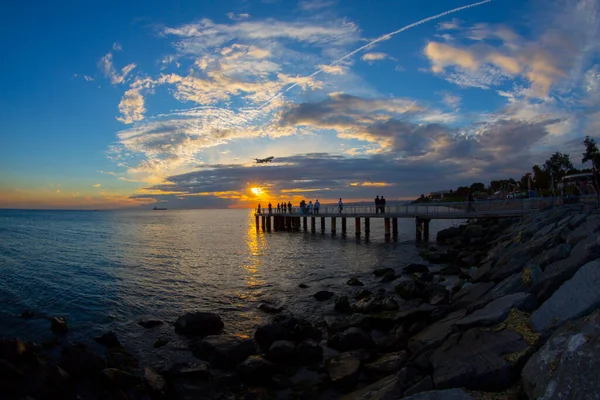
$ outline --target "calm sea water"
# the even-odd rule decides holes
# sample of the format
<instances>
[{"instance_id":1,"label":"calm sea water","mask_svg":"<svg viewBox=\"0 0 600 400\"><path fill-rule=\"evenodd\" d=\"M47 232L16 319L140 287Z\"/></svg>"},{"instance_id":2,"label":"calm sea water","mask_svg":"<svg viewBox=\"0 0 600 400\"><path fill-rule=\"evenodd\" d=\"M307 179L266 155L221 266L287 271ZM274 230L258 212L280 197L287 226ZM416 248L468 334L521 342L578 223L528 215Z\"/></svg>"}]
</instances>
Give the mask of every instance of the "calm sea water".
<instances>
[{"instance_id":1,"label":"calm sea water","mask_svg":"<svg viewBox=\"0 0 600 400\"><path fill-rule=\"evenodd\" d=\"M146 362L156 364L158 360L171 359L187 354L185 340L174 335L171 323L184 312L200 310L220 313L226 325L225 332L250 335L255 327L269 317L256 308L264 301L309 318L332 312L331 305L317 302L310 296L318 290L327 289L341 294L354 290L345 284L349 276L357 276L366 281L372 280L372 269L389 266L396 267L419 260L414 240L414 223L412 219L400 220L398 242L385 242L383 232L383 220L372 220L370 241L354 239L353 223L348 223L348 237L306 232L281 232L267 233L256 230L251 210L85 211L26 211L0 210L0 336L20 336L30 340L40 341L51 337L47 316L65 316L69 324L68 340L86 342L110 329L118 333L125 345ZM143 318L160 319L168 323L156 329L146 330L136 323ZM459 221L431 221L432 238L438 231ZM171 341L167 347L156 350L151 346L159 335ZM34 311L39 317L27 320L18 317L26 309ZM309 285L309 289L298 289L300 282Z\"/></svg>"}]
</instances>

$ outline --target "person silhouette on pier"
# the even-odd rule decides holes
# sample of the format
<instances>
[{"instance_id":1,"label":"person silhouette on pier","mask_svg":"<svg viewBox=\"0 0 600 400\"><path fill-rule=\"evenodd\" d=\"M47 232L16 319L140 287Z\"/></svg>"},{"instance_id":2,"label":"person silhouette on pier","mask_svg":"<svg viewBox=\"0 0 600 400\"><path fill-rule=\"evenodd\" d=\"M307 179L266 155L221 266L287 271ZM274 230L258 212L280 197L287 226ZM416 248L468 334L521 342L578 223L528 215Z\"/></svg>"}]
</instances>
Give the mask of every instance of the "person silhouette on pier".
<instances>
[{"instance_id":1,"label":"person silhouette on pier","mask_svg":"<svg viewBox=\"0 0 600 400\"><path fill-rule=\"evenodd\" d=\"M338 202L338 205L339 213L342 213L343 208L343 204L342 199L341 197Z\"/></svg>"},{"instance_id":2,"label":"person silhouette on pier","mask_svg":"<svg viewBox=\"0 0 600 400\"><path fill-rule=\"evenodd\" d=\"M378 195L375 199L375 204L376 214L378 214L380 209L380 204L381 206L379 197Z\"/></svg>"},{"instance_id":3,"label":"person silhouette on pier","mask_svg":"<svg viewBox=\"0 0 600 400\"><path fill-rule=\"evenodd\" d=\"M269 201L268 206L269 215L270 214L272 214L272 205Z\"/></svg>"},{"instance_id":4,"label":"person silhouette on pier","mask_svg":"<svg viewBox=\"0 0 600 400\"><path fill-rule=\"evenodd\" d=\"M287 204L288 209L288 213L291 213L292 211L292 205L291 201L288 201L288 206Z\"/></svg>"},{"instance_id":5,"label":"person silhouette on pier","mask_svg":"<svg viewBox=\"0 0 600 400\"><path fill-rule=\"evenodd\" d=\"M308 208L308 214L313 214L313 209L314 205L313 205L312 201L309 201Z\"/></svg>"},{"instance_id":6,"label":"person silhouette on pier","mask_svg":"<svg viewBox=\"0 0 600 400\"><path fill-rule=\"evenodd\" d=\"M260 214L261 214L261 207L260 203L258 204L257 213Z\"/></svg>"},{"instance_id":7,"label":"person silhouette on pier","mask_svg":"<svg viewBox=\"0 0 600 400\"><path fill-rule=\"evenodd\" d=\"M380 209L382 214L386 213L385 212L385 209L386 201L384 197L382 196L381 195L380 204Z\"/></svg>"},{"instance_id":8,"label":"person silhouette on pier","mask_svg":"<svg viewBox=\"0 0 600 400\"><path fill-rule=\"evenodd\" d=\"M281 204L279 203L277 203L277 213L281 213Z\"/></svg>"},{"instance_id":9,"label":"person silhouette on pier","mask_svg":"<svg viewBox=\"0 0 600 400\"><path fill-rule=\"evenodd\" d=\"M320 203L318 199L316 199L316 202L314 204L314 214L319 214Z\"/></svg>"}]
</instances>

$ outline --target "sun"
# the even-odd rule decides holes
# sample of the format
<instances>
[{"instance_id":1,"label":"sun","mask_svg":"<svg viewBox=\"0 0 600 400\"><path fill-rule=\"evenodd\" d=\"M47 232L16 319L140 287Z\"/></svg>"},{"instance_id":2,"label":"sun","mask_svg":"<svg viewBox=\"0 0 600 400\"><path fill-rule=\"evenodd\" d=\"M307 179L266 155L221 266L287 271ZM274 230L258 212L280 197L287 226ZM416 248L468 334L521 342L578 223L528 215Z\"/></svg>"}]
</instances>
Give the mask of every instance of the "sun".
<instances>
[{"instance_id":1,"label":"sun","mask_svg":"<svg viewBox=\"0 0 600 400\"><path fill-rule=\"evenodd\" d=\"M258 196L262 194L263 192L264 191L260 188L254 187L250 189L252 193Z\"/></svg>"}]
</instances>

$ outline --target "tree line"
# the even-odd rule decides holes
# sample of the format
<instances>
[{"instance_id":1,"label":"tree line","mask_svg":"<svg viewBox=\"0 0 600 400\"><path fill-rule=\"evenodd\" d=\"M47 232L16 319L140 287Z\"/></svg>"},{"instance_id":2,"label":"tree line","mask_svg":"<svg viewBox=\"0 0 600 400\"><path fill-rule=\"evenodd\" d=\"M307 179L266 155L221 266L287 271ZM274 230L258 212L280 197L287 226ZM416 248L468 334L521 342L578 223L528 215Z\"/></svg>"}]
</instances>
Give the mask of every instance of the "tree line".
<instances>
[{"instance_id":1,"label":"tree line","mask_svg":"<svg viewBox=\"0 0 600 400\"><path fill-rule=\"evenodd\" d=\"M587 135L583 141L586 150L582 153L582 164L591 163L591 168L578 169L574 168L569 155L558 151L553 154L547 159L543 165L533 165L531 172L525 173L518 181L512 178L497 180L492 180L487 186L481 182L475 182L468 186L460 186L455 190L451 190L449 195L444 195L445 199L457 198L457 200L468 197L469 192L475 194L486 194L490 195L499 191L514 192L521 192L529 189L534 190L543 194L550 194L558 181L567 175L597 171L600 166L600 152L595 139ZM594 180L593 183L597 193L599 192L598 182ZM428 199L422 194L419 201L425 201Z\"/></svg>"}]
</instances>

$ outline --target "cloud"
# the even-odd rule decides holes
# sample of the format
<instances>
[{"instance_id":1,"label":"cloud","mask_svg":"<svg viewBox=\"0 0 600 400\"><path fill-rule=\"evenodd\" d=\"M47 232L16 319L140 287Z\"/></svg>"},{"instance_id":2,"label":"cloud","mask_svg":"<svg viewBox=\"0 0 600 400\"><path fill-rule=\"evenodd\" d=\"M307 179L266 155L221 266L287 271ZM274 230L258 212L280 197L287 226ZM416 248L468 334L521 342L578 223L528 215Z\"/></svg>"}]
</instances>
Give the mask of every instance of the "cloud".
<instances>
[{"instance_id":1,"label":"cloud","mask_svg":"<svg viewBox=\"0 0 600 400\"><path fill-rule=\"evenodd\" d=\"M226 14L228 18L234 21L243 20L243 19L247 19L251 16L247 13L241 13L237 14L232 12L229 12Z\"/></svg>"},{"instance_id":2,"label":"cloud","mask_svg":"<svg viewBox=\"0 0 600 400\"><path fill-rule=\"evenodd\" d=\"M124 94L118 106L121 116L116 119L125 124L130 124L134 122L144 120L144 113L146 113L144 96L142 94L142 90L150 89L152 82L147 79L138 79L132 83L131 87Z\"/></svg>"},{"instance_id":3,"label":"cloud","mask_svg":"<svg viewBox=\"0 0 600 400\"><path fill-rule=\"evenodd\" d=\"M115 42L112 47L114 51L122 51L123 49L122 45L119 43Z\"/></svg>"},{"instance_id":4,"label":"cloud","mask_svg":"<svg viewBox=\"0 0 600 400\"><path fill-rule=\"evenodd\" d=\"M321 64L323 65L318 65L317 68L328 74L335 75L343 75L347 73L346 69L343 67L339 65L332 66L328 65L325 65Z\"/></svg>"},{"instance_id":5,"label":"cloud","mask_svg":"<svg viewBox=\"0 0 600 400\"><path fill-rule=\"evenodd\" d=\"M459 29L461 25L461 21L459 19L453 18L453 19L449 21L445 21L438 24L438 30L454 30Z\"/></svg>"},{"instance_id":6,"label":"cloud","mask_svg":"<svg viewBox=\"0 0 600 400\"><path fill-rule=\"evenodd\" d=\"M99 184L94 184L93 187L96 188L100 187L102 185L98 183Z\"/></svg>"},{"instance_id":7,"label":"cloud","mask_svg":"<svg viewBox=\"0 0 600 400\"><path fill-rule=\"evenodd\" d=\"M442 101L447 107L452 108L458 110L459 107L462 100L460 96L453 94L449 92L443 92L441 93L442 97Z\"/></svg>"},{"instance_id":8,"label":"cloud","mask_svg":"<svg viewBox=\"0 0 600 400\"><path fill-rule=\"evenodd\" d=\"M360 60L366 61L370 61L370 62L374 61L383 60L390 58L387 54L380 52L370 52L372 53L367 53L362 56Z\"/></svg>"},{"instance_id":9,"label":"cloud","mask_svg":"<svg viewBox=\"0 0 600 400\"><path fill-rule=\"evenodd\" d=\"M99 60L99 66L102 71L107 78L109 78L112 84L119 84L124 82L126 77L137 65L133 63L127 65L123 67L120 73L116 70L113 64L113 57L112 53L108 53L103 57Z\"/></svg>"},{"instance_id":10,"label":"cloud","mask_svg":"<svg viewBox=\"0 0 600 400\"><path fill-rule=\"evenodd\" d=\"M83 75L84 80L89 81L93 81L95 80L91 77L87 75Z\"/></svg>"},{"instance_id":11,"label":"cloud","mask_svg":"<svg viewBox=\"0 0 600 400\"><path fill-rule=\"evenodd\" d=\"M338 3L336 0L301 0L299 4L300 9L304 11L315 11L320 10L324 8L330 7Z\"/></svg>"}]
</instances>

